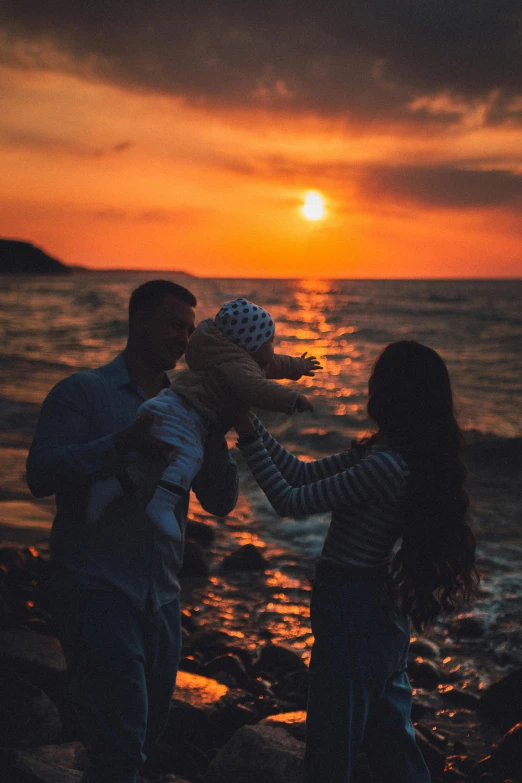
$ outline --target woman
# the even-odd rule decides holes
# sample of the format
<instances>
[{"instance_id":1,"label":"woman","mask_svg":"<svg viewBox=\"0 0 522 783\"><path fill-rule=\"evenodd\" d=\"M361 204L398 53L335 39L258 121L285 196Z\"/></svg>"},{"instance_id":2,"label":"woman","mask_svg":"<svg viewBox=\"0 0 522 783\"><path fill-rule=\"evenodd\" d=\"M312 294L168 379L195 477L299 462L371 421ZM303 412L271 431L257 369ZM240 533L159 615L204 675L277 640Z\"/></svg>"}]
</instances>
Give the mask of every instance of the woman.
<instances>
[{"instance_id":1,"label":"woman","mask_svg":"<svg viewBox=\"0 0 522 783\"><path fill-rule=\"evenodd\" d=\"M461 599L468 601L479 579L474 564L475 540L466 519L468 499L463 487L465 469L460 459L461 435L454 416L450 381L445 364L436 352L412 340L390 344L377 360L369 382L368 414L378 429L372 437L333 457L302 463L280 446L254 417L237 416L238 445L260 486L279 515L297 517L328 510L333 515L317 567L311 606L311 622L315 639L311 658L305 765L305 783L348 783L364 737L371 742L371 761L389 783L429 783L429 774L417 745L411 720L411 689L406 671L410 616L416 629L424 632L439 614L451 611ZM402 541L396 556L392 557L398 539Z\"/></svg>"}]
</instances>

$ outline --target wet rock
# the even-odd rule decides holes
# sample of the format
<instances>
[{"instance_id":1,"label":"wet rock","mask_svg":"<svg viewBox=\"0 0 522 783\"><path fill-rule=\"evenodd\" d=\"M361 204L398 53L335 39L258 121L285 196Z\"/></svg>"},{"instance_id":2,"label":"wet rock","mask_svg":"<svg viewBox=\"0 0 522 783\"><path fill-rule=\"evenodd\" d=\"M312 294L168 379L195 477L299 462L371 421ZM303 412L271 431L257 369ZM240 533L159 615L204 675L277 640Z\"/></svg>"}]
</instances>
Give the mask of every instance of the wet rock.
<instances>
[{"instance_id":1,"label":"wet rock","mask_svg":"<svg viewBox=\"0 0 522 783\"><path fill-rule=\"evenodd\" d=\"M483 695L481 701L481 707L491 719L503 729L507 730L522 720L522 669L517 669L490 686Z\"/></svg>"},{"instance_id":2,"label":"wet rock","mask_svg":"<svg viewBox=\"0 0 522 783\"><path fill-rule=\"evenodd\" d=\"M307 671L307 667L300 654L290 647L285 645L278 645L270 643L263 646L254 668L258 672L270 675L269 679L273 681L279 680L283 676L291 672Z\"/></svg>"},{"instance_id":3,"label":"wet rock","mask_svg":"<svg viewBox=\"0 0 522 783\"><path fill-rule=\"evenodd\" d=\"M449 631L450 635L459 638L475 639L483 637L485 631L483 622L473 616L456 617L449 625Z\"/></svg>"},{"instance_id":4,"label":"wet rock","mask_svg":"<svg viewBox=\"0 0 522 783\"><path fill-rule=\"evenodd\" d=\"M309 674L308 669L297 671L290 672L284 675L274 684L273 689L276 696L294 705L297 710L303 710L307 707L309 683Z\"/></svg>"},{"instance_id":5,"label":"wet rock","mask_svg":"<svg viewBox=\"0 0 522 783\"><path fill-rule=\"evenodd\" d=\"M283 729L259 724L255 726L245 726L234 734L209 765L206 776L208 783L264 783L301 783L303 771L304 744L291 736Z\"/></svg>"},{"instance_id":6,"label":"wet rock","mask_svg":"<svg viewBox=\"0 0 522 783\"><path fill-rule=\"evenodd\" d=\"M493 749L494 754L497 759L497 776L502 779L515 777L520 775L522 771L522 722L512 727L507 733L503 735Z\"/></svg>"},{"instance_id":7,"label":"wet rock","mask_svg":"<svg viewBox=\"0 0 522 783\"><path fill-rule=\"evenodd\" d=\"M227 674L232 676L237 686L244 688L249 686L250 680L242 660L237 656L231 653L215 657L203 666L202 674L209 677L214 677L219 674Z\"/></svg>"},{"instance_id":8,"label":"wet rock","mask_svg":"<svg viewBox=\"0 0 522 783\"><path fill-rule=\"evenodd\" d=\"M407 666L409 675L415 686L428 689L434 689L440 684L447 682L448 677L441 667L431 660L426 660L419 658L409 660Z\"/></svg>"},{"instance_id":9,"label":"wet rock","mask_svg":"<svg viewBox=\"0 0 522 783\"><path fill-rule=\"evenodd\" d=\"M67 743L44 745L24 751L24 758L42 762L51 765L79 771L84 770L86 755L85 747L77 741Z\"/></svg>"},{"instance_id":10,"label":"wet rock","mask_svg":"<svg viewBox=\"0 0 522 783\"><path fill-rule=\"evenodd\" d=\"M82 776L82 772L53 764L47 763L36 758L33 758L31 754L19 751L8 763L4 768L2 780L6 783L80 783Z\"/></svg>"},{"instance_id":11,"label":"wet rock","mask_svg":"<svg viewBox=\"0 0 522 783\"><path fill-rule=\"evenodd\" d=\"M59 641L56 637L43 635L24 628L11 628L0 632L0 665L10 667L42 689L53 699L62 695L66 686L66 665Z\"/></svg>"},{"instance_id":12,"label":"wet rock","mask_svg":"<svg viewBox=\"0 0 522 783\"><path fill-rule=\"evenodd\" d=\"M222 565L223 570L228 571L265 571L269 564L263 555L261 549L252 544L246 544L224 558Z\"/></svg>"},{"instance_id":13,"label":"wet rock","mask_svg":"<svg viewBox=\"0 0 522 783\"><path fill-rule=\"evenodd\" d=\"M0 746L20 748L25 748L60 741L62 728L59 710L42 690L7 667L0 672Z\"/></svg>"},{"instance_id":14,"label":"wet rock","mask_svg":"<svg viewBox=\"0 0 522 783\"><path fill-rule=\"evenodd\" d=\"M473 710L478 708L481 703L480 697L468 690L452 686L447 686L444 690L439 693L441 699L446 702L461 708Z\"/></svg>"},{"instance_id":15,"label":"wet rock","mask_svg":"<svg viewBox=\"0 0 522 783\"><path fill-rule=\"evenodd\" d=\"M206 556L199 544L192 541L185 541L182 567L179 573L180 578L189 577L207 577L209 573L210 569Z\"/></svg>"},{"instance_id":16,"label":"wet rock","mask_svg":"<svg viewBox=\"0 0 522 783\"><path fill-rule=\"evenodd\" d=\"M306 710L297 710L299 711L286 712L268 716L261 721L259 725L267 726L275 728L283 728L293 737L301 742L305 742L306 714Z\"/></svg>"},{"instance_id":17,"label":"wet rock","mask_svg":"<svg viewBox=\"0 0 522 783\"><path fill-rule=\"evenodd\" d=\"M242 691L230 689L214 679L191 673L180 671L178 677L171 705L167 729L164 738L172 747L172 766L177 772L188 777L203 773L214 748L220 747L229 739L236 730L248 722L257 719L256 714L241 703L246 700L246 696Z\"/></svg>"},{"instance_id":18,"label":"wet rock","mask_svg":"<svg viewBox=\"0 0 522 783\"><path fill-rule=\"evenodd\" d=\"M491 755L488 755L475 764L470 771L470 777L473 782L478 781L484 783L484 781L495 780L496 776L497 761L495 756Z\"/></svg>"},{"instance_id":19,"label":"wet rock","mask_svg":"<svg viewBox=\"0 0 522 783\"><path fill-rule=\"evenodd\" d=\"M186 540L194 542L198 544L202 547L208 547L215 540L215 534L214 530L210 525L200 522L189 520L187 523L185 533Z\"/></svg>"},{"instance_id":20,"label":"wet rock","mask_svg":"<svg viewBox=\"0 0 522 783\"><path fill-rule=\"evenodd\" d=\"M419 657L426 659L437 661L441 659L440 647L432 641L422 638L418 638L410 643L409 652L409 658L415 658Z\"/></svg>"}]
</instances>

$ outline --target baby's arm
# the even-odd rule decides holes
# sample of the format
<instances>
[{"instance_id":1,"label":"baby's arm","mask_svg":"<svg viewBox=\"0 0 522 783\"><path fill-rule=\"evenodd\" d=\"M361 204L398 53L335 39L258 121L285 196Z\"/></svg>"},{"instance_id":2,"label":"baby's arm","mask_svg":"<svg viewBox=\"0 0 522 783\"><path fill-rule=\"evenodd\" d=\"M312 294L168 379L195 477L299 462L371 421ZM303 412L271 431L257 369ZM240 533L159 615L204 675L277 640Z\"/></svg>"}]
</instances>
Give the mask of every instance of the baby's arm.
<instances>
[{"instance_id":1,"label":"baby's arm","mask_svg":"<svg viewBox=\"0 0 522 783\"><path fill-rule=\"evenodd\" d=\"M250 368L231 362L220 366L220 372L223 381L243 407L258 407L266 410L293 413L297 411L310 409L309 404L305 408L307 401L305 396L296 391L266 378L263 371Z\"/></svg>"},{"instance_id":2,"label":"baby's arm","mask_svg":"<svg viewBox=\"0 0 522 783\"><path fill-rule=\"evenodd\" d=\"M266 377L272 379L283 379L298 380L304 375L313 376L316 370L322 369L320 363L315 356L306 356L306 352L300 357L293 357L280 354L275 354L270 362L265 369Z\"/></svg>"}]
</instances>

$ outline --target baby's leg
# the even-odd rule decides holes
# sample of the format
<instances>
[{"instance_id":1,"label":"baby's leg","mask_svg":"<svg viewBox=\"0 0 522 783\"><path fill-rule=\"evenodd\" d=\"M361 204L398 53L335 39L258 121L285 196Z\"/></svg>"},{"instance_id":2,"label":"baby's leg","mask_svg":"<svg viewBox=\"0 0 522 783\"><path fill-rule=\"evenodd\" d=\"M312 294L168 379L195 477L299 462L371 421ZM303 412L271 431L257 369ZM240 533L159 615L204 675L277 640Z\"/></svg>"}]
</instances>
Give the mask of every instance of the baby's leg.
<instances>
[{"instance_id":1,"label":"baby's leg","mask_svg":"<svg viewBox=\"0 0 522 783\"><path fill-rule=\"evenodd\" d=\"M98 521L110 501L123 494L123 490L119 480L115 475L109 478L97 481L91 486L88 496L85 515L87 523L92 524Z\"/></svg>"},{"instance_id":2,"label":"baby's leg","mask_svg":"<svg viewBox=\"0 0 522 783\"><path fill-rule=\"evenodd\" d=\"M172 539L181 539L180 529L175 514L175 508L183 493L182 487L176 492L160 483L156 489L152 498L146 508L146 513L156 528L165 535Z\"/></svg>"}]
</instances>

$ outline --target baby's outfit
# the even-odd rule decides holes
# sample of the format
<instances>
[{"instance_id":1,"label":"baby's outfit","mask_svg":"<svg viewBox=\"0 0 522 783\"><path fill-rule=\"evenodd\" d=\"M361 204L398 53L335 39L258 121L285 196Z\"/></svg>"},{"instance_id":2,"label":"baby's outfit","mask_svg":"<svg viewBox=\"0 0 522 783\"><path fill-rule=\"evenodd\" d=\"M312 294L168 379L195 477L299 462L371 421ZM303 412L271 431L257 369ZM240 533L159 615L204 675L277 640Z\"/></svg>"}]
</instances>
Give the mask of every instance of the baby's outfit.
<instances>
[{"instance_id":1,"label":"baby's outfit","mask_svg":"<svg viewBox=\"0 0 522 783\"><path fill-rule=\"evenodd\" d=\"M276 354L263 370L250 355L273 337L275 330L274 322L264 309L241 298L224 304L215 318L202 321L191 336L185 355L188 369L177 376L170 386L140 406L137 415L154 414L149 434L174 446L173 456L155 489L145 511L156 526L168 537L180 535L173 511L181 496L188 491L202 464L206 437L209 429L219 418L240 408L257 407L267 410L293 413L300 392L273 382L272 378L298 380L306 370L305 359ZM96 523L109 503L124 492L143 489L149 473L147 459L141 456L129 462L124 475L93 483L87 503L86 518L89 523Z\"/></svg>"}]
</instances>

